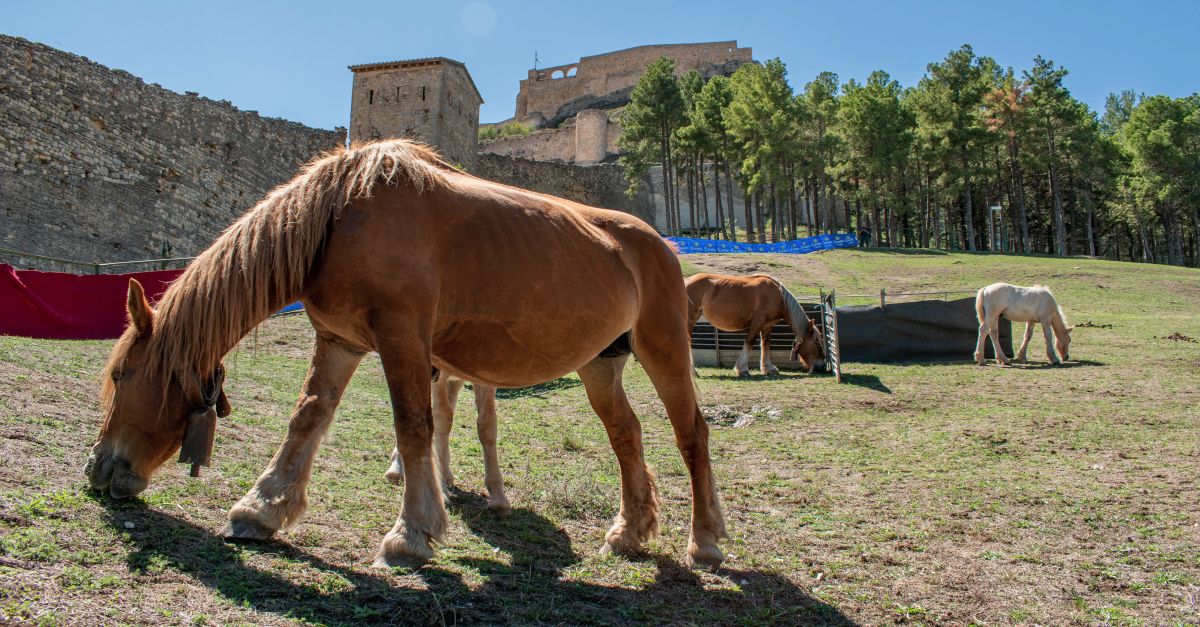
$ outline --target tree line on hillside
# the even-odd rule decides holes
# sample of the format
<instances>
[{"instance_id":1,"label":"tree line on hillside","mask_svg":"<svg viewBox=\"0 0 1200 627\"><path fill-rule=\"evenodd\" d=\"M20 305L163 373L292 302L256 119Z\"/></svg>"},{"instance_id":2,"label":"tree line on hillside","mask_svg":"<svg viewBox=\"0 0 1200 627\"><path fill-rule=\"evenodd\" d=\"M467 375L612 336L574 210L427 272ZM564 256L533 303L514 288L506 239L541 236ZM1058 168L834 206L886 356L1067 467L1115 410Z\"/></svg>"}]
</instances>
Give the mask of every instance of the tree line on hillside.
<instances>
[{"instance_id":1,"label":"tree line on hillside","mask_svg":"<svg viewBox=\"0 0 1200 627\"><path fill-rule=\"evenodd\" d=\"M1200 94L1184 98L1136 95L1131 90L1111 94L1101 115L1073 97L1062 82L1068 71L1041 56L1019 74L965 45L932 64L916 87L903 87L882 70L842 84L835 73L822 72L795 94L788 84L786 66L778 59L742 66L732 76L704 79L695 70L676 77L673 60L664 57L651 64L636 86L622 118L621 161L632 194L650 165L663 165L667 233L682 234L681 197L688 199L690 234L737 240L736 216L744 219L746 240L762 242L837 231L867 229L876 245L1090 256L1196 266L1200 263ZM735 186L744 200L735 208Z\"/></svg>"}]
</instances>

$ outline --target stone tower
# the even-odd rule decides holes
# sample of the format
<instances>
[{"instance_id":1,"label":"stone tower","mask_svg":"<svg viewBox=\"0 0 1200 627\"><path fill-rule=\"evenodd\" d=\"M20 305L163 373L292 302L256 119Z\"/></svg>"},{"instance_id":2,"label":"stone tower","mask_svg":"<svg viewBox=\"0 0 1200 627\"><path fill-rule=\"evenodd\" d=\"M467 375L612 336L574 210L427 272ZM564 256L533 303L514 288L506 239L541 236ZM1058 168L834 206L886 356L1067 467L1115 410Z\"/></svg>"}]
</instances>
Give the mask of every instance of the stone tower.
<instances>
[{"instance_id":1,"label":"stone tower","mask_svg":"<svg viewBox=\"0 0 1200 627\"><path fill-rule=\"evenodd\" d=\"M352 142L395 137L414 138L435 147L445 159L468 170L473 168L476 156L479 110L483 100L463 63L446 58L428 58L357 65L349 66L354 75L349 137Z\"/></svg>"}]
</instances>

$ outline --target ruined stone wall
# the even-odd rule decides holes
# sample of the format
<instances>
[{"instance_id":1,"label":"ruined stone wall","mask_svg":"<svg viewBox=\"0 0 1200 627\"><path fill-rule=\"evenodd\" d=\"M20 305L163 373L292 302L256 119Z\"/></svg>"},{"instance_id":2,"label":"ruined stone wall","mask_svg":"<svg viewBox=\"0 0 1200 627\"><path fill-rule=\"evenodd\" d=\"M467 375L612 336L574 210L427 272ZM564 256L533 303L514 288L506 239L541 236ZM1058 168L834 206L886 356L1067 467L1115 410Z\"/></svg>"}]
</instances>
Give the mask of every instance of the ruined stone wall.
<instances>
[{"instance_id":1,"label":"ruined stone wall","mask_svg":"<svg viewBox=\"0 0 1200 627\"><path fill-rule=\"evenodd\" d=\"M615 164L607 163L588 166L580 166L524 159L492 154L480 153L475 173L482 178L561 197L592 206L618 210L633 214L653 224L654 204L648 192L644 191L632 199L624 193L627 186L621 167Z\"/></svg>"},{"instance_id":2,"label":"ruined stone wall","mask_svg":"<svg viewBox=\"0 0 1200 627\"><path fill-rule=\"evenodd\" d=\"M538 130L526 135L507 136L479 142L479 152L542 161L553 161L563 163L573 162L575 157L575 128L571 127Z\"/></svg>"},{"instance_id":3,"label":"ruined stone wall","mask_svg":"<svg viewBox=\"0 0 1200 627\"><path fill-rule=\"evenodd\" d=\"M736 41L688 44L649 45L582 58L576 63L528 71L527 79L521 80L514 119L523 120L528 116L538 114L552 125L584 108L605 108L605 96L624 92L626 99L628 92L637 82L647 65L665 55L675 60L677 73L681 74L693 69L708 73L729 73L741 64L752 62L752 48L739 48ZM562 111L576 101L581 101L573 111Z\"/></svg>"},{"instance_id":4,"label":"ruined stone wall","mask_svg":"<svg viewBox=\"0 0 1200 627\"><path fill-rule=\"evenodd\" d=\"M321 130L286 121L268 118L192 94L183 95L146 83L131 74L99 65L81 57L18 38L0 35L0 247L87 261L114 261L197 254L222 230L273 187L292 178L302 164L320 152L345 143L345 129Z\"/></svg>"},{"instance_id":5,"label":"ruined stone wall","mask_svg":"<svg viewBox=\"0 0 1200 627\"><path fill-rule=\"evenodd\" d=\"M622 128L618 122L608 119L604 112L589 110L605 119L602 130L599 118L584 126L583 154L586 158L580 159L579 120L574 119L560 127L537 130L527 135L507 136L479 142L478 152L541 161L550 161L564 163L590 163L615 157L620 152L617 144ZM600 144L603 144L603 155L600 155Z\"/></svg>"}]
</instances>

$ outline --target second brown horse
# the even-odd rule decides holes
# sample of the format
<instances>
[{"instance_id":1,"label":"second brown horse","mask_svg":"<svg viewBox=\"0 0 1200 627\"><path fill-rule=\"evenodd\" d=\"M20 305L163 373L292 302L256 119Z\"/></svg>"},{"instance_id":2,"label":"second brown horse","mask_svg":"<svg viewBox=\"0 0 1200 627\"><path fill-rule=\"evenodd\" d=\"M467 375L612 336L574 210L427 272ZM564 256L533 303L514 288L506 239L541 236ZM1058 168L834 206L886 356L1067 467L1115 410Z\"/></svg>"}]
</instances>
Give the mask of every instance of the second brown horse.
<instances>
[{"instance_id":1,"label":"second brown horse","mask_svg":"<svg viewBox=\"0 0 1200 627\"><path fill-rule=\"evenodd\" d=\"M702 313L717 330L732 331L746 330L747 335L742 351L735 365L735 371L739 377L749 375L748 363L754 337L761 337L761 373L768 375L778 374L778 368L772 364L770 356L770 333L773 326L780 321L786 321L792 329L796 337L791 351L792 359L797 360L810 372L824 368L825 350L818 331L793 295L778 280L766 275L738 276L701 273L688 278L685 282L689 303L689 334Z\"/></svg>"}]
</instances>

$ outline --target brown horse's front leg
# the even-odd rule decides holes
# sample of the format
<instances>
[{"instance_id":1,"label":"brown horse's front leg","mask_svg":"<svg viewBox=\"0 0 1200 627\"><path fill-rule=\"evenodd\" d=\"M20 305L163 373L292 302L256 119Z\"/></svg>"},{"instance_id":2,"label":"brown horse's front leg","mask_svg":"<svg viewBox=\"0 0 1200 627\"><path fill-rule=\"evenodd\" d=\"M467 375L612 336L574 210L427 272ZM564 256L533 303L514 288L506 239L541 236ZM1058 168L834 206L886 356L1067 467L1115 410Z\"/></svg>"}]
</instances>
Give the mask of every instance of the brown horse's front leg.
<instances>
[{"instance_id":1,"label":"brown horse's front leg","mask_svg":"<svg viewBox=\"0 0 1200 627\"><path fill-rule=\"evenodd\" d=\"M310 367L300 398L290 420L287 437L253 487L229 512L227 524L221 532L227 538L266 539L277 531L294 525L304 513L307 505L305 490L311 474L312 463L322 438L332 421L336 407L346 386L364 354L350 350L331 340L317 336Z\"/></svg>"},{"instance_id":2,"label":"brown horse's front leg","mask_svg":"<svg viewBox=\"0 0 1200 627\"><path fill-rule=\"evenodd\" d=\"M448 525L439 473L436 466L432 443L434 426L431 406L430 363L428 343L415 334L399 340L395 332L377 338L376 347L380 355L392 400L397 446L404 467L405 485L402 510L397 522L384 538L375 561L376 566L389 567L406 563L425 561L433 556L432 543L442 538Z\"/></svg>"}]
</instances>

